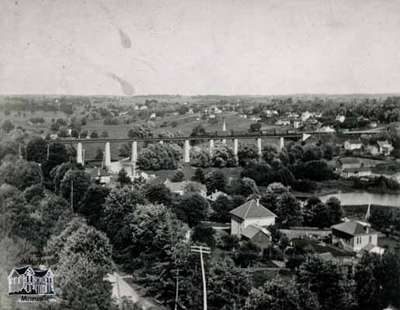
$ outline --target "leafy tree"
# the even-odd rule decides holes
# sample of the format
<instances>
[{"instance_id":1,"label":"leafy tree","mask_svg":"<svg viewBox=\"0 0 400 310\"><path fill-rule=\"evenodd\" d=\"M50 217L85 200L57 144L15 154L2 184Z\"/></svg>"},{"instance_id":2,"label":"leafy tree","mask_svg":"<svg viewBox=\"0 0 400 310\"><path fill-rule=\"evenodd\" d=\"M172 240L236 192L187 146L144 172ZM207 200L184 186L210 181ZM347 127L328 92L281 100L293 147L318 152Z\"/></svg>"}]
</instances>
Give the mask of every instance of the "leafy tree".
<instances>
[{"instance_id":1,"label":"leafy tree","mask_svg":"<svg viewBox=\"0 0 400 310\"><path fill-rule=\"evenodd\" d=\"M255 145L247 145L240 147L238 151L238 159L239 165L243 167L244 166L248 165L249 162L257 160L259 156Z\"/></svg>"},{"instance_id":2,"label":"leafy tree","mask_svg":"<svg viewBox=\"0 0 400 310\"><path fill-rule=\"evenodd\" d=\"M136 125L128 131L128 137L132 139L135 138L145 138L152 137L153 135L153 134L149 128L145 126L137 125Z\"/></svg>"},{"instance_id":3,"label":"leafy tree","mask_svg":"<svg viewBox=\"0 0 400 310\"><path fill-rule=\"evenodd\" d=\"M99 272L97 266L82 255L78 254L75 254L68 257L68 261L62 261L59 268L60 276L55 278L61 290L60 299L60 309L64 309L79 310L83 309L104 310L115 309L117 308L111 295L112 289L111 283L104 279L105 275L104 272Z\"/></svg>"},{"instance_id":4,"label":"leafy tree","mask_svg":"<svg viewBox=\"0 0 400 310\"><path fill-rule=\"evenodd\" d=\"M232 198L226 195L220 195L215 201L211 203L212 208L214 212L213 213L211 217L214 221L225 223L230 221L230 217L229 212L236 207Z\"/></svg>"},{"instance_id":5,"label":"leafy tree","mask_svg":"<svg viewBox=\"0 0 400 310\"><path fill-rule=\"evenodd\" d=\"M192 137L203 136L207 135L207 133L203 126L200 124L198 125L192 129L192 131L190 135Z\"/></svg>"},{"instance_id":6,"label":"leafy tree","mask_svg":"<svg viewBox=\"0 0 400 310\"><path fill-rule=\"evenodd\" d=\"M176 207L175 212L178 218L183 221L189 225L189 227L193 227L198 224L202 221L207 219L209 212L209 204L207 200L200 195L196 193L188 193L183 196L181 200Z\"/></svg>"},{"instance_id":7,"label":"leafy tree","mask_svg":"<svg viewBox=\"0 0 400 310\"><path fill-rule=\"evenodd\" d=\"M321 159L323 155L321 148L319 146L310 144L311 145L307 145L304 147L303 160L304 162L313 161L317 161Z\"/></svg>"},{"instance_id":8,"label":"leafy tree","mask_svg":"<svg viewBox=\"0 0 400 310\"><path fill-rule=\"evenodd\" d=\"M319 258L311 256L300 267L297 273L296 281L300 286L309 288L316 296L322 310L341 309L346 309L347 306L346 301L346 291L343 284L345 281L344 276L338 266L331 262L324 262Z\"/></svg>"},{"instance_id":9,"label":"leafy tree","mask_svg":"<svg viewBox=\"0 0 400 310\"><path fill-rule=\"evenodd\" d=\"M171 192L163 183L155 182L154 183L146 184L144 188L144 194L147 200L154 204L162 204L168 207L171 203Z\"/></svg>"},{"instance_id":10,"label":"leafy tree","mask_svg":"<svg viewBox=\"0 0 400 310\"><path fill-rule=\"evenodd\" d=\"M320 181L332 179L334 177L332 169L328 166L326 162L322 160L313 160L303 163L305 164L300 164L294 167L294 173L297 178L302 179L308 179L316 181Z\"/></svg>"},{"instance_id":11,"label":"leafy tree","mask_svg":"<svg viewBox=\"0 0 400 310\"><path fill-rule=\"evenodd\" d=\"M185 175L183 171L181 170L177 170L171 180L173 182L180 182L184 181L185 177Z\"/></svg>"},{"instance_id":12,"label":"leafy tree","mask_svg":"<svg viewBox=\"0 0 400 310\"><path fill-rule=\"evenodd\" d=\"M72 195L74 208L75 212L80 202L84 196L91 183L90 176L82 170L70 170L66 172L60 184L60 192L65 199L71 203L71 197Z\"/></svg>"},{"instance_id":13,"label":"leafy tree","mask_svg":"<svg viewBox=\"0 0 400 310\"><path fill-rule=\"evenodd\" d=\"M106 138L109 137L108 131L102 131L101 136L102 138Z\"/></svg>"},{"instance_id":14,"label":"leafy tree","mask_svg":"<svg viewBox=\"0 0 400 310\"><path fill-rule=\"evenodd\" d=\"M157 143L155 144L151 144L147 147L142 150L139 154L138 161L138 165L141 169L148 170L173 169L176 169L180 160L182 155L181 149L179 146L171 144L161 144Z\"/></svg>"},{"instance_id":15,"label":"leafy tree","mask_svg":"<svg viewBox=\"0 0 400 310\"><path fill-rule=\"evenodd\" d=\"M264 309L279 310L283 309L288 310L305 310L320 309L318 301L312 293L305 288L298 287L294 281L284 281L280 278L276 278L266 282L261 288L256 289L252 289L246 303L245 310L262 310Z\"/></svg>"},{"instance_id":16,"label":"leafy tree","mask_svg":"<svg viewBox=\"0 0 400 310\"><path fill-rule=\"evenodd\" d=\"M299 203L293 195L289 193L283 193L279 198L277 202L275 213L277 216L277 222L283 227L299 226L303 223L303 218L300 205Z\"/></svg>"},{"instance_id":17,"label":"leafy tree","mask_svg":"<svg viewBox=\"0 0 400 310\"><path fill-rule=\"evenodd\" d=\"M242 267L247 267L254 264L257 260L259 257L261 250L257 245L250 241L246 241L242 243L241 243L239 248L235 254L235 263Z\"/></svg>"},{"instance_id":18,"label":"leafy tree","mask_svg":"<svg viewBox=\"0 0 400 310\"><path fill-rule=\"evenodd\" d=\"M335 224L339 223L342 215L340 212L341 208L340 205L340 201L335 200L331 200L331 204L330 205L322 203L320 199L316 197L311 197L307 202L304 207L304 217L305 225L309 226L320 227L320 228L329 227Z\"/></svg>"},{"instance_id":19,"label":"leafy tree","mask_svg":"<svg viewBox=\"0 0 400 310\"><path fill-rule=\"evenodd\" d=\"M39 163L44 163L47 159L47 142L38 136L37 138L34 138L28 142L26 149L26 157L28 161L33 161Z\"/></svg>"},{"instance_id":20,"label":"leafy tree","mask_svg":"<svg viewBox=\"0 0 400 310\"><path fill-rule=\"evenodd\" d=\"M266 161L264 162L270 163L276 158L278 157L278 152L277 148L272 145L271 145L268 144L264 146L262 150L262 158Z\"/></svg>"},{"instance_id":21,"label":"leafy tree","mask_svg":"<svg viewBox=\"0 0 400 310\"><path fill-rule=\"evenodd\" d=\"M339 223L342 219L344 215L344 211L341 205L341 203L339 199L335 197L331 197L326 201L326 205L329 211L331 223L331 225Z\"/></svg>"},{"instance_id":22,"label":"leafy tree","mask_svg":"<svg viewBox=\"0 0 400 310\"><path fill-rule=\"evenodd\" d=\"M262 124L257 122L258 123L254 123L250 124L249 132L251 133L255 132L259 132L261 130Z\"/></svg>"},{"instance_id":23,"label":"leafy tree","mask_svg":"<svg viewBox=\"0 0 400 310\"><path fill-rule=\"evenodd\" d=\"M90 138L95 139L99 137L97 131L92 131L90 134Z\"/></svg>"},{"instance_id":24,"label":"leafy tree","mask_svg":"<svg viewBox=\"0 0 400 310\"><path fill-rule=\"evenodd\" d=\"M248 272L237 267L231 259L227 258L223 258L222 260L211 260L208 275L207 285L210 292L208 298L210 309L243 309L245 302L251 287Z\"/></svg>"},{"instance_id":25,"label":"leafy tree","mask_svg":"<svg viewBox=\"0 0 400 310\"><path fill-rule=\"evenodd\" d=\"M45 197L45 190L42 184L35 184L31 186L30 186L25 189L23 194L25 199L28 203L32 203L37 200L40 200Z\"/></svg>"},{"instance_id":26,"label":"leafy tree","mask_svg":"<svg viewBox=\"0 0 400 310\"><path fill-rule=\"evenodd\" d=\"M205 244L210 247L213 248L215 247L215 241L214 234L215 236L215 231L211 226L202 224L197 224L199 225L194 226L191 238L194 243L198 243Z\"/></svg>"},{"instance_id":27,"label":"leafy tree","mask_svg":"<svg viewBox=\"0 0 400 310\"><path fill-rule=\"evenodd\" d=\"M239 238L235 235L228 234L224 234L223 236L222 234L220 241L221 241L218 245L218 247L224 250L229 251L235 250L239 248Z\"/></svg>"},{"instance_id":28,"label":"leafy tree","mask_svg":"<svg viewBox=\"0 0 400 310\"><path fill-rule=\"evenodd\" d=\"M98 161L102 161L103 159L103 150L101 148L97 148L96 151L96 153L94 159Z\"/></svg>"},{"instance_id":29,"label":"leafy tree","mask_svg":"<svg viewBox=\"0 0 400 310\"><path fill-rule=\"evenodd\" d=\"M380 259L377 255L364 254L357 265L355 271L354 279L356 283L355 296L357 301L360 308L361 309L371 310L376 309L382 309L385 307L385 303L382 297L382 290L380 281L375 277L379 277L378 273L378 269L380 264Z\"/></svg>"},{"instance_id":30,"label":"leafy tree","mask_svg":"<svg viewBox=\"0 0 400 310\"><path fill-rule=\"evenodd\" d=\"M354 278L356 283L355 296L361 309L381 309L389 305L396 307L400 307L400 298L398 292L400 288L400 263L399 256L389 252L385 252L382 257L375 254L364 254L356 267Z\"/></svg>"},{"instance_id":31,"label":"leafy tree","mask_svg":"<svg viewBox=\"0 0 400 310\"><path fill-rule=\"evenodd\" d=\"M53 267L56 271L56 280L61 290L61 307L76 310L84 308L87 309L96 309L103 310L110 309L113 305L111 297L111 285L103 279L107 273L111 271L112 262L111 257L111 247L105 235L92 227L76 220L51 241L47 252L50 256L50 261L57 262Z\"/></svg>"},{"instance_id":32,"label":"leafy tree","mask_svg":"<svg viewBox=\"0 0 400 310\"><path fill-rule=\"evenodd\" d=\"M135 189L131 190L126 187L119 189L113 189L107 197L105 202L103 211L104 215L103 219L104 227L103 229L107 234L114 248L114 257L117 262L130 266L129 256L126 252L131 244L129 217L134 211L137 205L146 203L145 202L142 192Z\"/></svg>"},{"instance_id":33,"label":"leafy tree","mask_svg":"<svg viewBox=\"0 0 400 310\"><path fill-rule=\"evenodd\" d=\"M226 167L234 167L236 164L234 155L232 149L231 149L225 145L219 145L214 149L213 154L211 159L211 163L213 167L219 167L217 168Z\"/></svg>"},{"instance_id":34,"label":"leafy tree","mask_svg":"<svg viewBox=\"0 0 400 310\"><path fill-rule=\"evenodd\" d=\"M383 230L387 228L387 224L392 222L393 215L392 212L388 212L387 210L381 209L375 209L371 208L371 212L370 216L368 220L371 225L377 229L379 230Z\"/></svg>"},{"instance_id":35,"label":"leafy tree","mask_svg":"<svg viewBox=\"0 0 400 310\"><path fill-rule=\"evenodd\" d=\"M35 238L32 242L40 251L43 249L47 242L53 234L59 234L61 231L72 218L73 213L67 201L59 196L50 193L40 201L39 209L40 221L40 228L38 228L38 234L40 234L40 238Z\"/></svg>"},{"instance_id":36,"label":"leafy tree","mask_svg":"<svg viewBox=\"0 0 400 310\"><path fill-rule=\"evenodd\" d=\"M76 129L71 129L71 137L76 138L78 138L80 134L78 130Z\"/></svg>"},{"instance_id":37,"label":"leafy tree","mask_svg":"<svg viewBox=\"0 0 400 310\"><path fill-rule=\"evenodd\" d=\"M192 177L192 181L194 181L204 184L205 182L205 176L204 171L200 168L196 168L195 173L194 171L194 176Z\"/></svg>"},{"instance_id":38,"label":"leafy tree","mask_svg":"<svg viewBox=\"0 0 400 310\"><path fill-rule=\"evenodd\" d=\"M101 227L101 221L103 217L103 204L105 203L106 197L110 194L110 189L106 187L99 185L95 184L91 184L85 193L82 199L77 208L77 212L85 216L89 224L99 228Z\"/></svg>"},{"instance_id":39,"label":"leafy tree","mask_svg":"<svg viewBox=\"0 0 400 310\"><path fill-rule=\"evenodd\" d=\"M119 147L118 151L119 153L118 155L122 157L130 157L131 153L131 148L129 144L123 144ZM102 153L101 158L103 158L103 154Z\"/></svg>"},{"instance_id":40,"label":"leafy tree","mask_svg":"<svg viewBox=\"0 0 400 310\"><path fill-rule=\"evenodd\" d=\"M29 162L22 159L20 159L15 162L5 161L3 163L0 167L0 182L9 184L17 187L18 189L23 190L28 187L32 185L41 183L42 177L42 173L40 168L38 164L33 162Z\"/></svg>"},{"instance_id":41,"label":"leafy tree","mask_svg":"<svg viewBox=\"0 0 400 310\"><path fill-rule=\"evenodd\" d=\"M206 168L211 166L211 160L209 152L199 147L192 147L190 151L190 161L192 166L197 167Z\"/></svg>"},{"instance_id":42,"label":"leafy tree","mask_svg":"<svg viewBox=\"0 0 400 310\"><path fill-rule=\"evenodd\" d=\"M180 222L169 209L158 205L148 205L146 206L138 206L134 213L130 216L130 225L132 233L132 248L131 255L134 268L140 267L139 271L141 282L148 289L148 293L155 297L165 305L173 308L175 301L176 277L178 272L179 280L179 304L189 309L193 305L193 296L195 291L193 285L193 260L190 260L189 244L186 241L185 236L187 232L187 227Z\"/></svg>"},{"instance_id":43,"label":"leafy tree","mask_svg":"<svg viewBox=\"0 0 400 310\"><path fill-rule=\"evenodd\" d=\"M63 163L53 168L50 173L50 177L51 177L53 181L53 185L54 191L56 194L59 194L61 181L63 180L64 176L68 171L74 167L75 168L72 163L68 162L64 163Z\"/></svg>"},{"instance_id":44,"label":"leafy tree","mask_svg":"<svg viewBox=\"0 0 400 310\"><path fill-rule=\"evenodd\" d=\"M8 155L17 155L18 153L18 149L19 147L16 141L9 141L2 139L4 140L0 141L0 159L2 159L6 157Z\"/></svg>"},{"instance_id":45,"label":"leafy tree","mask_svg":"<svg viewBox=\"0 0 400 310\"><path fill-rule=\"evenodd\" d=\"M51 170L55 167L69 160L69 155L66 148L64 144L58 143L50 143L47 150L48 154L46 155L46 159L41 165L43 173L45 180L51 184L52 180L50 174Z\"/></svg>"},{"instance_id":46,"label":"leafy tree","mask_svg":"<svg viewBox=\"0 0 400 310\"><path fill-rule=\"evenodd\" d=\"M227 192L229 192L244 196L246 197L253 194L258 194L259 190L254 180L250 178L246 177L244 177L237 180L230 186L232 188Z\"/></svg>"},{"instance_id":47,"label":"leafy tree","mask_svg":"<svg viewBox=\"0 0 400 310\"><path fill-rule=\"evenodd\" d=\"M6 184L0 185L0 212L1 216L0 225L0 231L2 236L8 236L10 237L15 236L26 239L31 240L34 235L32 229L36 228L30 216L30 210L21 192L13 186Z\"/></svg>"},{"instance_id":48,"label":"leafy tree","mask_svg":"<svg viewBox=\"0 0 400 310\"><path fill-rule=\"evenodd\" d=\"M223 191L225 190L226 180L225 176L222 171L218 170L214 170L206 175L206 179L205 182L207 189L207 193L212 193L216 191Z\"/></svg>"},{"instance_id":49,"label":"leafy tree","mask_svg":"<svg viewBox=\"0 0 400 310\"><path fill-rule=\"evenodd\" d=\"M7 119L3 121L2 125L2 129L7 133L8 133L14 129L15 127L15 125L9 120Z\"/></svg>"},{"instance_id":50,"label":"leafy tree","mask_svg":"<svg viewBox=\"0 0 400 310\"><path fill-rule=\"evenodd\" d=\"M127 185L132 183L130 182L132 182L125 169L123 168L119 171L118 175L118 179L117 180L121 185L122 186Z\"/></svg>"}]
</instances>

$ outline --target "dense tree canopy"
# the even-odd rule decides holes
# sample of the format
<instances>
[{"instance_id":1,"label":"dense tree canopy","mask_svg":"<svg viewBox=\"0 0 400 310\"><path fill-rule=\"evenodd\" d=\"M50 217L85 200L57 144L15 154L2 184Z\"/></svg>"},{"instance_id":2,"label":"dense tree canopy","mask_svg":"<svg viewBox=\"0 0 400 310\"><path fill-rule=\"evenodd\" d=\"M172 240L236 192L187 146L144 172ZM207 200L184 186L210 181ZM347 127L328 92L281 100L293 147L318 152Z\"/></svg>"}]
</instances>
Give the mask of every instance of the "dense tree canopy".
<instances>
[{"instance_id":1,"label":"dense tree canopy","mask_svg":"<svg viewBox=\"0 0 400 310\"><path fill-rule=\"evenodd\" d=\"M174 144L161 144L157 143L155 144L151 144L142 150L139 154L137 163L140 168L146 170L174 169L176 169L180 160L182 156L182 150L178 145Z\"/></svg>"}]
</instances>

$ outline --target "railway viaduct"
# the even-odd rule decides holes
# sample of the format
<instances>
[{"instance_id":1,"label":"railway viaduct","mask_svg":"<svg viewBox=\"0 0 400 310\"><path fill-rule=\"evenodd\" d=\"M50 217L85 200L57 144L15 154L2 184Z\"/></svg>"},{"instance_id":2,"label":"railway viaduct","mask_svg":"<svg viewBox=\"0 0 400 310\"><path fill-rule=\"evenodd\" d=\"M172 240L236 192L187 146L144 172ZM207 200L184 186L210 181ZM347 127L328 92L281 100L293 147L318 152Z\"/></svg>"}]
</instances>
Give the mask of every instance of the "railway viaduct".
<instances>
[{"instance_id":1,"label":"railway viaduct","mask_svg":"<svg viewBox=\"0 0 400 310\"><path fill-rule=\"evenodd\" d=\"M288 131L285 133L279 133L275 132L267 133L263 132L254 134L244 133L245 134L231 132L230 134L218 134L218 133L194 137L190 136L181 137L159 138L154 137L148 138L121 138L113 139L107 138L85 139L80 138L74 139L64 139L56 141L65 144L76 145L76 162L84 165L84 144L95 143L104 143L104 164L106 168L111 168L111 143L131 143L131 161L132 167L136 167L138 156L138 143L142 142L147 143L182 142L183 142L183 159L185 163L190 163L190 157L191 141L201 141L208 142L210 156L213 156L215 141L222 141L225 145L227 140L233 140L233 152L236 159L237 159L239 148L239 140L256 140L257 152L261 157L262 151L262 139L274 139L278 141L279 151L285 146L285 139L298 141L299 140L304 140L313 135L320 136L338 134L336 133L314 132L302 132ZM359 136L363 134L377 134L382 131L352 131L340 133L340 135L351 136Z\"/></svg>"}]
</instances>

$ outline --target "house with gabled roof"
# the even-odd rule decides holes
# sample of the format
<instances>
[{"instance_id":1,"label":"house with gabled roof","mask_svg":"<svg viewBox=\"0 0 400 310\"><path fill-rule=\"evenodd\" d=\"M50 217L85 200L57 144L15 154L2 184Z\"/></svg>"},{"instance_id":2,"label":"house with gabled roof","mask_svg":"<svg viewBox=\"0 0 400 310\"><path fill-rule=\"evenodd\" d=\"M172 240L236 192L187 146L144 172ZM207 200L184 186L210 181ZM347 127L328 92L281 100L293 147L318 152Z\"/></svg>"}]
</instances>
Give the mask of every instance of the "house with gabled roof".
<instances>
[{"instance_id":1,"label":"house with gabled roof","mask_svg":"<svg viewBox=\"0 0 400 310\"><path fill-rule=\"evenodd\" d=\"M46 295L50 295L54 294L54 283L53 279L54 277L53 273L50 268L34 268L29 265L23 267L17 268L13 268L8 277L9 291L9 295L35 294Z\"/></svg>"},{"instance_id":2,"label":"house with gabled roof","mask_svg":"<svg viewBox=\"0 0 400 310\"><path fill-rule=\"evenodd\" d=\"M231 218L231 234L239 237L246 236L250 230L245 228L250 227L250 225L261 228L265 228L275 224L276 215L261 204L259 203L259 199L254 198L246 202L240 206L236 208L230 212Z\"/></svg>"},{"instance_id":3,"label":"house with gabled roof","mask_svg":"<svg viewBox=\"0 0 400 310\"><path fill-rule=\"evenodd\" d=\"M368 247L374 247L378 246L378 232L372 229L371 228L369 223L354 220L334 225L331 227L332 235L332 243L340 246L345 249L353 251L358 252Z\"/></svg>"}]
</instances>

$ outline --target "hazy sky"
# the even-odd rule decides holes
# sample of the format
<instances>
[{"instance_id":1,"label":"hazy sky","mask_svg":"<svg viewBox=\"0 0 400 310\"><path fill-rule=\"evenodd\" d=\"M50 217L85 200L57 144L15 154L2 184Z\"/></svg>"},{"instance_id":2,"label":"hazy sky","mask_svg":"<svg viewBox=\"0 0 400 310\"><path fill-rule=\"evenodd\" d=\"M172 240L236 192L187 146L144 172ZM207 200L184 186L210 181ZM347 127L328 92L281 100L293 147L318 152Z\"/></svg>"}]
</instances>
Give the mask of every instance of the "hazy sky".
<instances>
[{"instance_id":1,"label":"hazy sky","mask_svg":"<svg viewBox=\"0 0 400 310\"><path fill-rule=\"evenodd\" d=\"M371 93L400 91L400 0L157 0L0 0L0 93L6 94L252 94L329 93Z\"/></svg>"}]
</instances>

